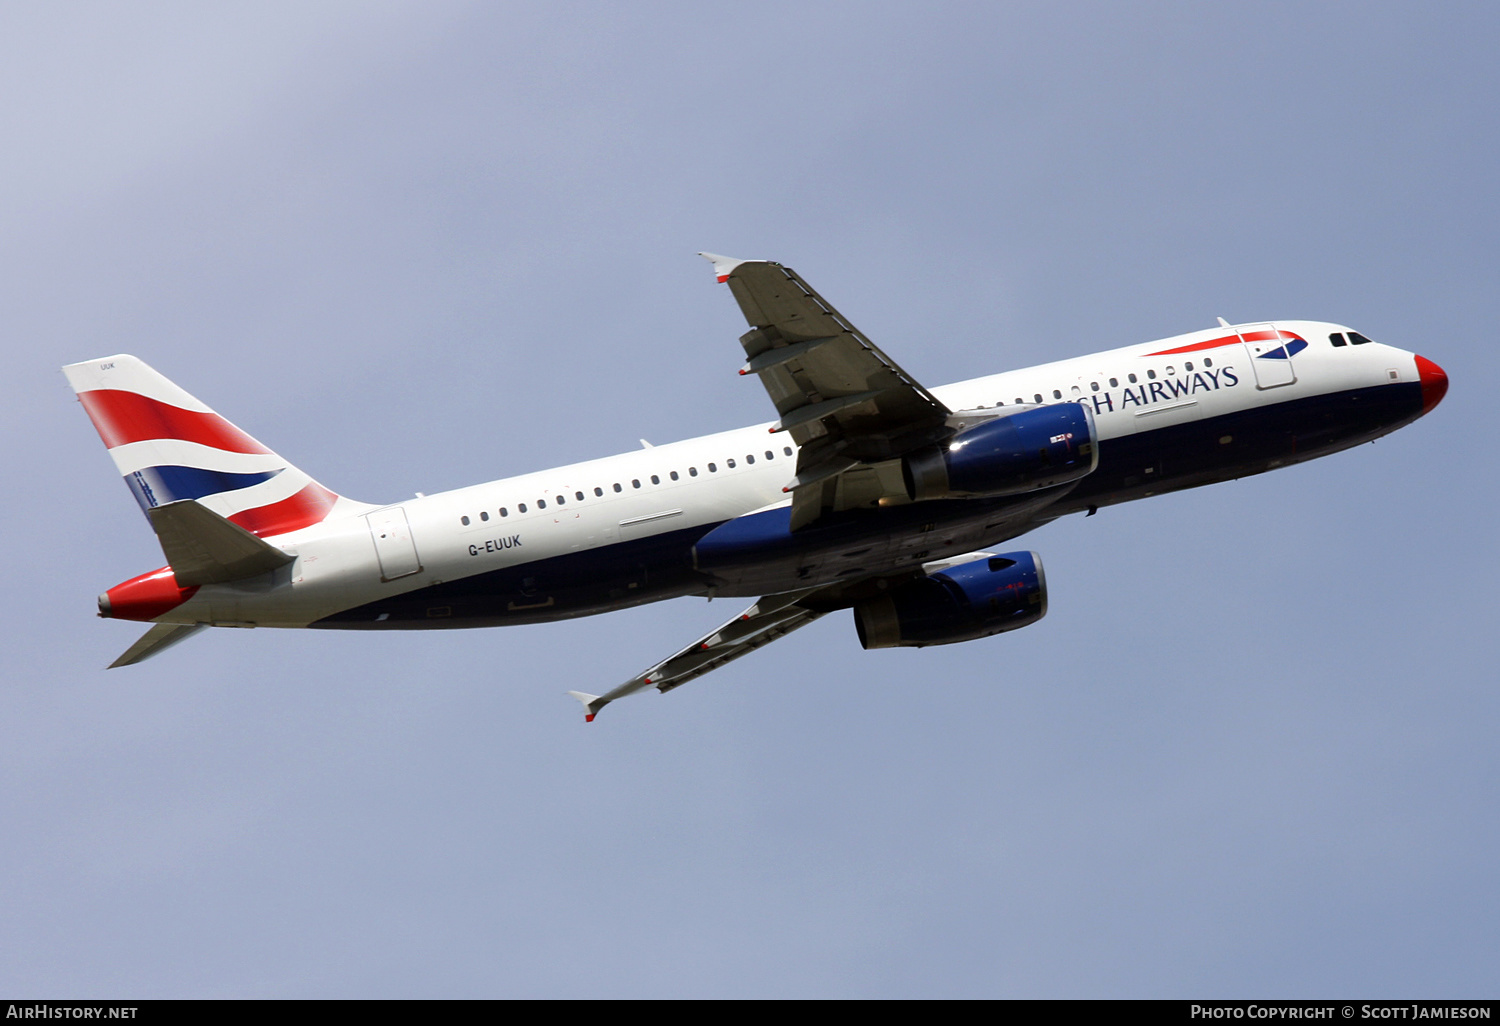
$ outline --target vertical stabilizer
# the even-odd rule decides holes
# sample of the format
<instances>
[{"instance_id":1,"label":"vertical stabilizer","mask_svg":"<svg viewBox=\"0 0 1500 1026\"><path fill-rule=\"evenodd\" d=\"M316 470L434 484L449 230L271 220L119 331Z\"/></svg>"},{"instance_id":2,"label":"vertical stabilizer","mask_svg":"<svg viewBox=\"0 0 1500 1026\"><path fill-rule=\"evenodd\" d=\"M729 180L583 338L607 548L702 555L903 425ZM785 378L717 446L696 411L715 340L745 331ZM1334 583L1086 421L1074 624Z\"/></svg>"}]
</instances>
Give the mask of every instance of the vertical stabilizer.
<instances>
[{"instance_id":1,"label":"vertical stabilizer","mask_svg":"<svg viewBox=\"0 0 1500 1026\"><path fill-rule=\"evenodd\" d=\"M184 500L193 500L256 536L276 536L324 521L342 499L134 356L119 355L68 365L63 370L143 512Z\"/></svg>"}]
</instances>

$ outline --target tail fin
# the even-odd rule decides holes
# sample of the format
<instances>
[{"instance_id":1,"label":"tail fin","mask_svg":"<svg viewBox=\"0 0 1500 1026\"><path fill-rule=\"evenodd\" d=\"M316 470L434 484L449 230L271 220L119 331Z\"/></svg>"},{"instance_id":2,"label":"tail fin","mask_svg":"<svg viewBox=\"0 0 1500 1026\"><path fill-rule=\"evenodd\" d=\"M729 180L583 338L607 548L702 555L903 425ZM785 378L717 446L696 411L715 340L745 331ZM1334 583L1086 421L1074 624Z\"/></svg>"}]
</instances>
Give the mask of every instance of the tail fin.
<instances>
[{"instance_id":1,"label":"tail fin","mask_svg":"<svg viewBox=\"0 0 1500 1026\"><path fill-rule=\"evenodd\" d=\"M118 355L66 366L62 369L144 513L180 500L193 499L256 536L276 536L324 521L342 499L132 355Z\"/></svg>"}]
</instances>

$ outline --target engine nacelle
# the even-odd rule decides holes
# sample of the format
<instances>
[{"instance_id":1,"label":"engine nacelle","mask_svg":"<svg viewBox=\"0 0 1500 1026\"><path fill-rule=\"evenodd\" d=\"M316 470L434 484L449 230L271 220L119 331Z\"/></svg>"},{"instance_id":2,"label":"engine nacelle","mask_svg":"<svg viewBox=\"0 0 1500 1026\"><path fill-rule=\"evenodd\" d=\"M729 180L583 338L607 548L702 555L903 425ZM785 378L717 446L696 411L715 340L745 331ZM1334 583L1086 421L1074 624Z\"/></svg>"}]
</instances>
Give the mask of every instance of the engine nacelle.
<instances>
[{"instance_id":1,"label":"engine nacelle","mask_svg":"<svg viewBox=\"0 0 1500 1026\"><path fill-rule=\"evenodd\" d=\"M1040 560L1034 552L1015 552L958 565L901 585L876 598L863 601L854 607L855 625L863 648L920 647L979 639L1030 625L1045 616L1047 606L1045 580Z\"/></svg>"},{"instance_id":2,"label":"engine nacelle","mask_svg":"<svg viewBox=\"0 0 1500 1026\"><path fill-rule=\"evenodd\" d=\"M944 498L989 497L1010 495L1071 482L1089 474L1098 464L1098 448L1092 411L1080 403L1063 403L1020 411L982 423L961 432L946 443L915 452L903 460L903 475L909 497L915 501Z\"/></svg>"}]
</instances>

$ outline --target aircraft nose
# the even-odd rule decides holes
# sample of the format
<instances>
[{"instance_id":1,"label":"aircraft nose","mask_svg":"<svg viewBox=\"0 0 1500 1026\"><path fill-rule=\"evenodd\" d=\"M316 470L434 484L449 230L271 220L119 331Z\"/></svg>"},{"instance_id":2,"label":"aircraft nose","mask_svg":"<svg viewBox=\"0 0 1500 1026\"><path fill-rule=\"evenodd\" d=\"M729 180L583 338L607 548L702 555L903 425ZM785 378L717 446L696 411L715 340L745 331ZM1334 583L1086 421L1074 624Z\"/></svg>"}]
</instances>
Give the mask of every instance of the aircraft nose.
<instances>
[{"instance_id":1,"label":"aircraft nose","mask_svg":"<svg viewBox=\"0 0 1500 1026\"><path fill-rule=\"evenodd\" d=\"M1419 355L1414 358L1419 375L1423 405L1423 415L1431 411L1445 396L1448 386L1448 378L1445 372L1435 363Z\"/></svg>"}]
</instances>

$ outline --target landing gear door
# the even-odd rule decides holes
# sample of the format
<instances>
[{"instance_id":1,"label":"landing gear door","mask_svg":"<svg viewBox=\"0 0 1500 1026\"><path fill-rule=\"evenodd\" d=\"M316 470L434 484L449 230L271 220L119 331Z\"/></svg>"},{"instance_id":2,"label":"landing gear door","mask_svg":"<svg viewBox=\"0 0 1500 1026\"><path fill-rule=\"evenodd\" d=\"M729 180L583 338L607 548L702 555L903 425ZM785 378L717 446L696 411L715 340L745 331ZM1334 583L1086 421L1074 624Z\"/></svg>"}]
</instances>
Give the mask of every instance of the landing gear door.
<instances>
[{"instance_id":1,"label":"landing gear door","mask_svg":"<svg viewBox=\"0 0 1500 1026\"><path fill-rule=\"evenodd\" d=\"M378 558L382 581L390 581L416 573L422 569L404 510L400 507L390 507L365 515Z\"/></svg>"},{"instance_id":2,"label":"landing gear door","mask_svg":"<svg viewBox=\"0 0 1500 1026\"><path fill-rule=\"evenodd\" d=\"M1258 388L1262 390L1295 384L1296 376L1286 340L1272 323L1237 325L1236 330L1248 352Z\"/></svg>"}]
</instances>

